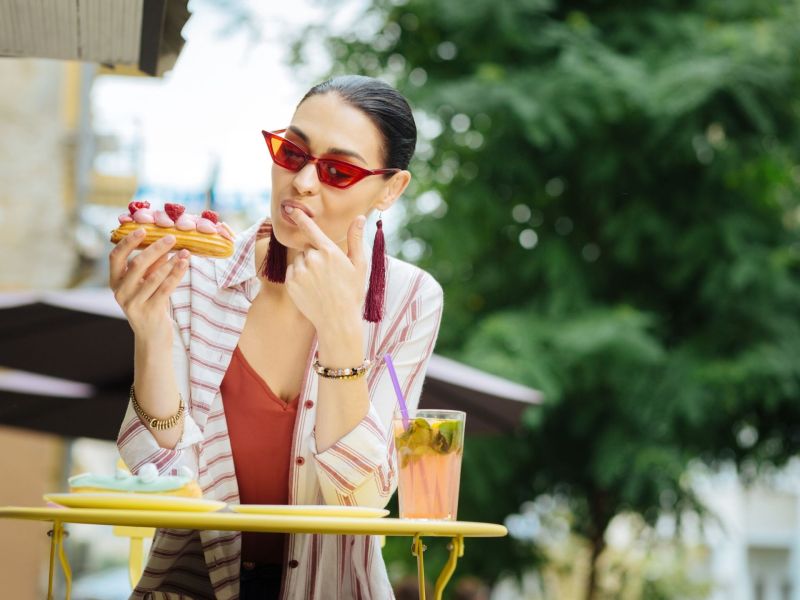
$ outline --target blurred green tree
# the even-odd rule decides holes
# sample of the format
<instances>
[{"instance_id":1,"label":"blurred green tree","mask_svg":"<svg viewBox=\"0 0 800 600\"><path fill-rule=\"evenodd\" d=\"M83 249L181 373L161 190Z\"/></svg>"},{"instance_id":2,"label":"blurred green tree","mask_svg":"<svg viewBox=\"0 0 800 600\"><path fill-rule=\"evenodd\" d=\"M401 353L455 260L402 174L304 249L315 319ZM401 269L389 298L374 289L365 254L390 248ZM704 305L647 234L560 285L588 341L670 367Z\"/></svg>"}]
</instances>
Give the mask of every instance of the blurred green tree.
<instances>
[{"instance_id":1,"label":"blurred green tree","mask_svg":"<svg viewBox=\"0 0 800 600\"><path fill-rule=\"evenodd\" d=\"M781 464L800 447L800 253L797 150L800 139L800 9L797 0L612 1L496 0L373 0L350 34L332 37L325 25L309 29L296 46L295 61L304 63L310 40L325 39L334 61L333 73L356 72L387 78L404 92L418 111L421 138L406 206L408 223L397 248L432 273L445 288L446 308L438 351L545 391L546 405L529 413L521 436L493 442L497 452L469 452L460 517L501 519L523 501L548 492L567 499L575 516L574 529L589 541L593 565L604 548L604 531L614 515L632 510L652 523L660 514L700 508L684 476L690 460L733 460L748 469ZM518 572L530 565L530 555L511 543L485 548L472 541L462 568L493 580L507 569ZM587 580L587 598L596 597L594 568Z\"/></svg>"}]
</instances>

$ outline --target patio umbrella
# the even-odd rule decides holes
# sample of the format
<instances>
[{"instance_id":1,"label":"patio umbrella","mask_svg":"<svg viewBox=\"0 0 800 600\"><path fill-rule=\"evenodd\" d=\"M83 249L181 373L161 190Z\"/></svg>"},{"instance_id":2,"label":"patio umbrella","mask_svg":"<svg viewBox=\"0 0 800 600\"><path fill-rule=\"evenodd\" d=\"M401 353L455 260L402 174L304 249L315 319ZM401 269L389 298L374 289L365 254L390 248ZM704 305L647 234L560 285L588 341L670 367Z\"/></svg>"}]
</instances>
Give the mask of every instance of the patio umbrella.
<instances>
[{"instance_id":1,"label":"patio umbrella","mask_svg":"<svg viewBox=\"0 0 800 600\"><path fill-rule=\"evenodd\" d=\"M114 439L125 410L133 365L133 334L109 289L78 289L53 292L0 294L0 370L0 398L0 423L64 435ZM434 354L430 363L420 403L420 407L465 410L468 414L467 433L504 433L516 427L524 410L542 401L539 392Z\"/></svg>"},{"instance_id":2,"label":"patio umbrella","mask_svg":"<svg viewBox=\"0 0 800 600\"><path fill-rule=\"evenodd\" d=\"M0 424L71 437L89 437L101 439L113 439L124 416L127 398L125 389L99 390L88 384L64 380L18 371L0 369Z\"/></svg>"},{"instance_id":3,"label":"patio umbrella","mask_svg":"<svg viewBox=\"0 0 800 600\"><path fill-rule=\"evenodd\" d=\"M540 392L533 389L482 371L450 359L434 354L430 360L420 402L420 408L431 408L461 410L467 412L466 430L467 434L502 433L510 431L518 426L523 412L529 407L540 403L542 399Z\"/></svg>"},{"instance_id":4,"label":"patio umbrella","mask_svg":"<svg viewBox=\"0 0 800 600\"><path fill-rule=\"evenodd\" d=\"M63 379L87 383L97 387L118 387L130 384L133 355L133 335L110 289L77 289L53 292L0 294L0 366Z\"/></svg>"}]
</instances>

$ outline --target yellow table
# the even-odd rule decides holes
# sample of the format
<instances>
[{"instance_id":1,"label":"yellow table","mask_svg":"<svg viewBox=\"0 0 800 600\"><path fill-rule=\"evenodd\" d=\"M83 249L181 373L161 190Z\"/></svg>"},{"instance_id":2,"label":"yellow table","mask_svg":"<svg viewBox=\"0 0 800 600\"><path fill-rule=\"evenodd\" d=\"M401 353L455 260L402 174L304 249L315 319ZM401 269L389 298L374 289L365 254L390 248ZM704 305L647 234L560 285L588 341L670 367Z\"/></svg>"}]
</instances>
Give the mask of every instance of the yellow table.
<instances>
[{"instance_id":1,"label":"yellow table","mask_svg":"<svg viewBox=\"0 0 800 600\"><path fill-rule=\"evenodd\" d=\"M448 561L436 581L435 598L439 600L455 569L458 557L463 556L465 537L502 537L508 533L503 525L473 522L399 519L391 518L359 518L257 515L228 512L202 512L93 509L0 507L0 518L52 521L48 600L52 600L52 585L56 553L58 555L67 580L67 600L69 600L71 575L68 562L63 547L64 523L77 523L133 527L296 533L402 536L413 537L412 552L417 558L420 600L425 600L424 571L424 550L423 537L450 537Z\"/></svg>"}]
</instances>

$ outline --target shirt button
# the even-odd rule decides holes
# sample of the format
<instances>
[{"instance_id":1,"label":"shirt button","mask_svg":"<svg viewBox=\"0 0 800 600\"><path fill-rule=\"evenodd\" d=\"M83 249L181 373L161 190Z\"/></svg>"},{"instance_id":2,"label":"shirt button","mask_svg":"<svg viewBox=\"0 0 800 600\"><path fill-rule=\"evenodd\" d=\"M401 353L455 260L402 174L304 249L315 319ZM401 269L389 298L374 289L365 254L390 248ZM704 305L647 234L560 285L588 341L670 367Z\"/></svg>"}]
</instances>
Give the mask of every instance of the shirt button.
<instances>
[{"instance_id":1,"label":"shirt button","mask_svg":"<svg viewBox=\"0 0 800 600\"><path fill-rule=\"evenodd\" d=\"M299 566L299 562L297 560L293 559L294 560L289 561L288 566L293 569L298 567Z\"/></svg>"},{"instance_id":2,"label":"shirt button","mask_svg":"<svg viewBox=\"0 0 800 600\"><path fill-rule=\"evenodd\" d=\"M302 456L298 456L296 459L296 462L297 464L302 466L305 462L305 460Z\"/></svg>"},{"instance_id":3,"label":"shirt button","mask_svg":"<svg viewBox=\"0 0 800 600\"><path fill-rule=\"evenodd\" d=\"M310 400L307 400L305 403L305 407L306 409L310 409L314 406L314 402Z\"/></svg>"}]
</instances>

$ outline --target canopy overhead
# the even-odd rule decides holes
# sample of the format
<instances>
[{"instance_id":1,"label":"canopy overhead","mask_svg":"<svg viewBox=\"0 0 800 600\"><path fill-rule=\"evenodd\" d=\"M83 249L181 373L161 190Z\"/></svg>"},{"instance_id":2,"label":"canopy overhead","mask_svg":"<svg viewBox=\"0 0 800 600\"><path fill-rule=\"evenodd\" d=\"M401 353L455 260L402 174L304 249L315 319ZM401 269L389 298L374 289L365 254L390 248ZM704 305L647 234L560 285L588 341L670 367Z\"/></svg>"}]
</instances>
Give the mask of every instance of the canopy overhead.
<instances>
[{"instance_id":1,"label":"canopy overhead","mask_svg":"<svg viewBox=\"0 0 800 600\"><path fill-rule=\"evenodd\" d=\"M0 56L48 58L94 62L107 66L134 66L141 74L160 75L172 68L184 43L180 32L190 15L187 8L188 0L25 0L0 0Z\"/></svg>"},{"instance_id":2,"label":"canopy overhead","mask_svg":"<svg viewBox=\"0 0 800 600\"><path fill-rule=\"evenodd\" d=\"M114 439L125 410L133 366L133 333L109 289L81 289L55 292L0 294L0 423L64 435ZM537 391L434 354L430 362L420 404L424 408L456 409L468 412L467 433L501 433L513 430L518 424L525 409L542 401Z\"/></svg>"}]
</instances>

